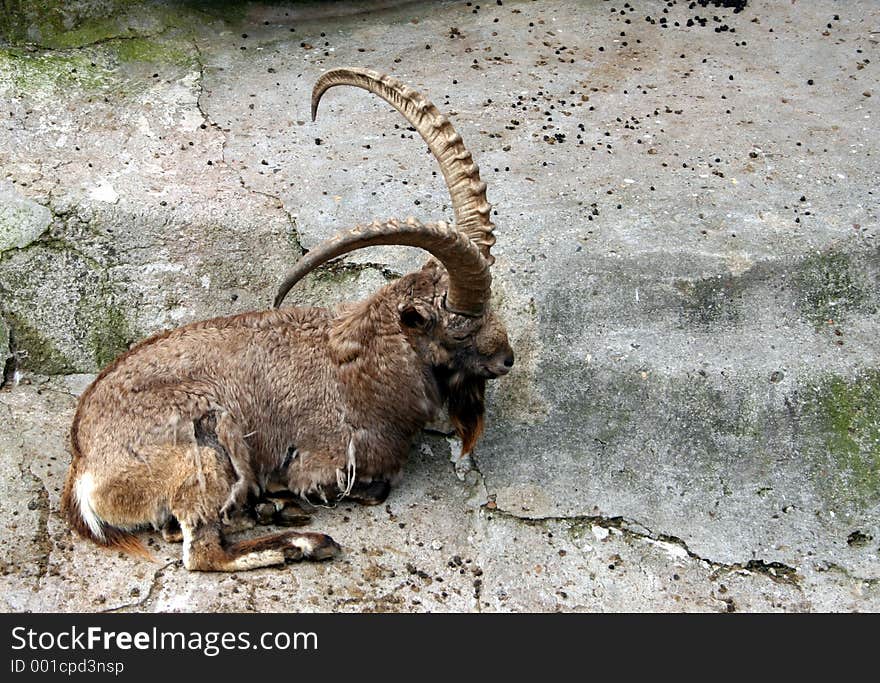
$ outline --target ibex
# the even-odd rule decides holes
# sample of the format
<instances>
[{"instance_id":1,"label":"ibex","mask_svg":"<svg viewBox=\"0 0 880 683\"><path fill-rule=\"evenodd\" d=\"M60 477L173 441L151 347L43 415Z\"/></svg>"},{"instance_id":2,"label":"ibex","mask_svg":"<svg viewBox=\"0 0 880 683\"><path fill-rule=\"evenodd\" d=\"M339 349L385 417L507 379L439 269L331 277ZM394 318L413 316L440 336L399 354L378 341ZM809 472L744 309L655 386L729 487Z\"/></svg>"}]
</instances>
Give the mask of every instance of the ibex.
<instances>
[{"instance_id":1,"label":"ibex","mask_svg":"<svg viewBox=\"0 0 880 683\"><path fill-rule=\"evenodd\" d=\"M223 536L228 516L279 483L294 496L323 499L349 497L369 504L383 501L402 470L412 438L445 406L467 454L483 430L485 380L507 374L515 361L503 324L489 306L494 225L477 166L449 121L423 96L393 78L367 69L334 69L318 79L311 96L313 121L322 95L332 86L349 85L369 90L395 107L420 134L439 163L451 195L455 224L422 223L413 218L374 223L343 232L305 254L284 279L271 310L250 312L190 324L143 340L106 367L80 398L71 429L72 461L61 499L62 511L76 533L105 547L147 553L132 531L152 525L183 541L183 564L190 570L237 571L303 559L320 560L336 555L341 548L326 534L285 531L229 544ZM279 308L288 291L307 274L332 258L372 245L406 245L422 248L434 256L419 270L405 275L363 301L330 309L314 307Z\"/></svg>"}]
</instances>

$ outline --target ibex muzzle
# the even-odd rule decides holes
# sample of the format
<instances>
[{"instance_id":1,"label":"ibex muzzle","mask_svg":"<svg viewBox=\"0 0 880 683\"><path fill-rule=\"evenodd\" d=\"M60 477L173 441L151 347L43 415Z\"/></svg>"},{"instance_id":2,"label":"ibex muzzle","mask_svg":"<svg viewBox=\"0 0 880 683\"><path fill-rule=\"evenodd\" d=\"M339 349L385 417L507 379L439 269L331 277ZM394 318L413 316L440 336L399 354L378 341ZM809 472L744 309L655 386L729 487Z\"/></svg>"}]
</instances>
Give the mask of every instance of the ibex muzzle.
<instances>
[{"instance_id":1,"label":"ibex muzzle","mask_svg":"<svg viewBox=\"0 0 880 683\"><path fill-rule=\"evenodd\" d=\"M483 430L485 381L505 374L515 362L503 324L490 307L493 224L477 166L448 120L424 97L391 77L360 69L336 69L319 78L312 96L313 115L325 90L337 85L355 85L378 95L397 108L420 133L438 161L452 196L455 223L387 220L342 233L305 255L286 277L275 300L275 309L198 322L144 340L110 364L81 396L71 431L72 462L62 497L62 509L75 531L101 545L147 553L132 532L149 524L183 540L184 565L191 570L239 570L281 564L289 560L329 558L340 548L325 534L288 531L228 545L223 538L223 523L253 497L281 489L300 499L326 501L348 497L368 503L382 502L403 467L412 438L446 406L467 454ZM329 260L356 249L379 244L418 246L434 256L420 270L407 274L363 301L334 308L279 308L287 292L302 277Z\"/></svg>"}]
</instances>

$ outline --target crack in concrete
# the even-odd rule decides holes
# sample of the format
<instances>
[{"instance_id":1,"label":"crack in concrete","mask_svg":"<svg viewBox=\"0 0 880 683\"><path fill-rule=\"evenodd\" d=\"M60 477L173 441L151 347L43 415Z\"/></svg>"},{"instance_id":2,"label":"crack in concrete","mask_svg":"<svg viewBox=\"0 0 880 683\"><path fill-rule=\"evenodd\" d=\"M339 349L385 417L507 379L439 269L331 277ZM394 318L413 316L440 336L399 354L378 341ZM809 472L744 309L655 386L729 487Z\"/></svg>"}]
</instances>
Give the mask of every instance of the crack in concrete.
<instances>
[{"instance_id":1,"label":"crack in concrete","mask_svg":"<svg viewBox=\"0 0 880 683\"><path fill-rule=\"evenodd\" d=\"M289 227L288 239L295 250L304 256L309 250L304 245L298 230L296 218L287 208L279 195L254 188L247 183L243 173L228 162L226 153L228 141L227 133L209 114L203 100L205 93L204 85L207 69L203 51L194 37L192 43L196 53L196 59L199 69L199 76L196 82L197 93L196 106L205 123L221 135L221 161L223 166L235 174L241 187L248 192L272 200L278 209L284 213ZM368 269L375 269L385 280L399 279L403 275L384 264L374 263L357 263L335 260L324 267L332 272L353 272L358 273Z\"/></svg>"},{"instance_id":2,"label":"crack in concrete","mask_svg":"<svg viewBox=\"0 0 880 683\"><path fill-rule=\"evenodd\" d=\"M775 582L801 589L802 576L796 568L779 562L754 559L745 562L725 563L703 557L692 550L683 539L673 535L653 532L645 525L621 516L610 517L599 515L548 516L540 517L524 517L498 507L491 508L484 505L483 508L489 512L501 515L527 525L549 522L573 522L594 525L606 529L616 529L626 537L635 540L647 540L672 544L682 549L690 558L709 565L715 575L737 572L747 572L763 575Z\"/></svg>"},{"instance_id":3,"label":"crack in concrete","mask_svg":"<svg viewBox=\"0 0 880 683\"><path fill-rule=\"evenodd\" d=\"M880 577L864 577L856 575L844 567L830 561L822 571L829 571L841 574L847 579L852 581L864 583L867 586L871 588L880 588Z\"/></svg>"},{"instance_id":4,"label":"crack in concrete","mask_svg":"<svg viewBox=\"0 0 880 683\"><path fill-rule=\"evenodd\" d=\"M476 497L482 500L470 513L472 531L475 518L472 513L479 514L480 510L485 509L490 502L494 505L494 497L489 496L485 483L485 479L480 469L473 451L468 457L469 470L465 473L463 479L465 483L469 484L474 491L467 500L470 506ZM477 566L481 573L473 579L475 609L477 613L482 613L482 591L483 587L482 572L482 567ZM470 533L469 544L473 549L475 557L479 557L481 548ZM453 462L453 466L456 476L459 476L458 463ZM447 441L456 437L447 436Z\"/></svg>"},{"instance_id":5,"label":"crack in concrete","mask_svg":"<svg viewBox=\"0 0 880 683\"><path fill-rule=\"evenodd\" d=\"M194 37L192 43L196 53L196 59L199 69L199 76L196 82L197 91L196 106L206 124L218 132L222 137L221 150L221 159L223 166L235 174L242 188L251 193L273 200L276 204L276 208L280 209L285 215L290 231L288 238L291 242L293 247L304 255L308 250L303 247L302 240L299 234L295 218L286 207L280 196L259 190L249 186L246 181L242 172L234 168L227 160L226 153L228 138L225 131L209 114L203 102L203 98L205 94L206 65L203 52L197 41Z\"/></svg>"},{"instance_id":6,"label":"crack in concrete","mask_svg":"<svg viewBox=\"0 0 880 683\"><path fill-rule=\"evenodd\" d=\"M714 576L736 572L745 572L762 575L777 583L788 585L800 590L802 577L795 568L779 562L769 562L759 559L753 559L743 563L723 563L703 557L692 550L683 539L669 534L656 533L640 522L627 519L621 516L611 517L596 515L550 516L534 518L521 516L499 507L495 503L495 496L488 492L485 477L480 470L476 458L471 454L471 468L468 473L474 476L475 484L481 485L486 492L488 500L479 507L488 513L494 513L527 525L534 525L549 521L582 523L620 531L626 537L634 540L663 542L679 547L691 558L709 566ZM477 602L477 611L482 611L480 602L482 583L474 585ZM852 576L841 568L831 565L828 569L840 569L849 579L862 580ZM870 585L874 585L874 580L864 579ZM726 604L726 600L718 599Z\"/></svg>"},{"instance_id":7,"label":"crack in concrete","mask_svg":"<svg viewBox=\"0 0 880 683\"><path fill-rule=\"evenodd\" d=\"M495 496L488 492L485 478L472 454L471 461L472 469L487 492L488 501L480 507L485 511L498 514L525 524L538 523L549 521L587 523L607 529L615 528L631 539L665 542L681 548L691 558L709 565L715 574L743 571L761 574L778 583L790 585L800 589L802 577L796 568L779 562L754 559L745 562L725 563L702 557L691 549L683 539L673 535L653 532L645 524L620 516L610 517L599 515L588 515L525 517L499 507L495 503Z\"/></svg>"},{"instance_id":8,"label":"crack in concrete","mask_svg":"<svg viewBox=\"0 0 880 683\"><path fill-rule=\"evenodd\" d=\"M131 610L135 610L147 604L151 599L163 577L166 570L170 567L183 564L181 560L171 560L155 570L146 595L141 599L131 603L127 603L98 611L98 613L116 613Z\"/></svg>"},{"instance_id":9,"label":"crack in concrete","mask_svg":"<svg viewBox=\"0 0 880 683\"><path fill-rule=\"evenodd\" d=\"M38 43L27 42L19 44L12 44L11 47L21 47L33 52L43 51L48 52L65 52L78 50L100 46L119 41L146 40L150 40L163 37L171 28L167 26L161 30L155 33L139 33L107 36L93 41L64 47L54 47Z\"/></svg>"},{"instance_id":10,"label":"crack in concrete","mask_svg":"<svg viewBox=\"0 0 880 683\"><path fill-rule=\"evenodd\" d=\"M43 481L27 468L27 472L39 485L36 505L39 512L38 527L34 541L39 550L40 554L37 560L37 585L39 586L48 571L53 549L53 545L48 527L50 512L49 493Z\"/></svg>"},{"instance_id":11,"label":"crack in concrete","mask_svg":"<svg viewBox=\"0 0 880 683\"><path fill-rule=\"evenodd\" d=\"M82 250L76 243L52 234L51 225L38 237L17 252L24 253L38 249L46 249L57 252L63 252L77 257L98 275L99 281L95 290L98 299L105 302L113 301L115 290L111 274L112 263L104 263ZM0 315L4 320L9 331L9 349L11 354L5 363L0 364L0 387L16 384L8 380L14 379L28 351L17 347L17 337L19 326L14 317L17 313L12 309L7 309L0 305ZM65 224L71 214L58 212L50 205L53 218ZM73 360L69 363L79 372L83 371L78 361ZM2 264L9 252L2 252L0 256L0 264ZM68 367L67 372L63 371L57 375L61 376L71 374ZM41 372L42 368L37 367L31 369ZM89 226L90 221L84 221ZM56 375L46 374L51 377Z\"/></svg>"},{"instance_id":12,"label":"crack in concrete","mask_svg":"<svg viewBox=\"0 0 880 683\"><path fill-rule=\"evenodd\" d=\"M17 464L22 481L30 480L37 487L36 498L28 503L28 509L38 511L37 528L32 541L38 550L36 561L37 570L35 584L38 588L48 571L53 549L53 545L49 531L50 504L49 493L43 480L30 469L30 463L24 459ZM7 406L3 406L9 414L11 420L14 412ZM24 439L21 446L24 447Z\"/></svg>"},{"instance_id":13,"label":"crack in concrete","mask_svg":"<svg viewBox=\"0 0 880 683\"><path fill-rule=\"evenodd\" d=\"M468 501L469 505L476 503L475 507L495 510L495 495L489 493L485 478L480 469L476 456L475 450L465 456L457 459L451 458L456 476L471 487L473 492ZM446 437L453 453L456 453L452 446L454 442L461 443L454 434Z\"/></svg>"},{"instance_id":14,"label":"crack in concrete","mask_svg":"<svg viewBox=\"0 0 880 683\"><path fill-rule=\"evenodd\" d=\"M20 254L39 247L68 251L80 258L94 270L103 272L109 267L84 251L76 244L65 237L70 232L69 223L73 218L78 221L94 236L101 236L93 228L94 218L81 216L76 211L77 207L61 209L56 207L50 195L45 202L38 202L50 211L52 218L50 222L40 233L24 246L0 251L0 263L14 252ZM60 184L60 180L56 178L52 189ZM53 233L56 229L60 229L61 235Z\"/></svg>"}]
</instances>

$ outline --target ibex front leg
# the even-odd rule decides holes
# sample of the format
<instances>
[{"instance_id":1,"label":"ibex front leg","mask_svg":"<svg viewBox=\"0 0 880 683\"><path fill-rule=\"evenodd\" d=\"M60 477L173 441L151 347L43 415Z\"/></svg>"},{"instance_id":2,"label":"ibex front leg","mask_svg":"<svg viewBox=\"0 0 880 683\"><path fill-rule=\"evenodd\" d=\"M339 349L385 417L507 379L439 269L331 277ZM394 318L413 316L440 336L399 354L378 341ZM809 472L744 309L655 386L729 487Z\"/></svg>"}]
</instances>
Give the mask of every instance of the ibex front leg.
<instances>
[{"instance_id":1,"label":"ibex front leg","mask_svg":"<svg viewBox=\"0 0 880 683\"><path fill-rule=\"evenodd\" d=\"M216 441L228 456L236 475L236 479L231 488L228 497L221 510L221 516L224 520L228 520L231 513L242 508L247 499L249 494L259 495L259 488L251 464L250 452L240 425L228 412L222 412L216 420Z\"/></svg>"}]
</instances>

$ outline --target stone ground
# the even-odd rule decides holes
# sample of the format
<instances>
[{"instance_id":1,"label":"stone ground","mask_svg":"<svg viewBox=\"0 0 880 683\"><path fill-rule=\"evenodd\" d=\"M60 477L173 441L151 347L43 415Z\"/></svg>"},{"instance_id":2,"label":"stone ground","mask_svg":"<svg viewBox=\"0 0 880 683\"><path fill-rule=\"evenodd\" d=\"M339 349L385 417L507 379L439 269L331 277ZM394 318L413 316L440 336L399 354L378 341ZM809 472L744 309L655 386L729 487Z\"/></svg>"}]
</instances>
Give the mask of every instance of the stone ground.
<instances>
[{"instance_id":1,"label":"stone ground","mask_svg":"<svg viewBox=\"0 0 880 683\"><path fill-rule=\"evenodd\" d=\"M874 1L748 2L737 12L719 2L591 1L238 3L11 0L0 27L0 358L6 365L0 399L2 606L9 611L880 611L880 350L878 346L878 81L880 10ZM517 354L517 368L492 388L487 432L472 463L454 462L455 443L431 433L415 444L407 476L383 507L318 509L311 527L332 534L346 549L339 561L222 576L190 574L181 567L178 549L147 533L155 563L102 551L72 537L58 515L58 497L67 463L66 436L78 395L104 364L135 340L167 326L268 305L283 272L303 251L352 223L390 217L450 218L446 191L420 141L384 103L355 89L328 92L316 124L309 121L309 90L322 71L345 64L385 70L426 93L450 117L480 163L499 230L493 288ZM294 293L297 302L326 303L361 296L422 260L416 251L377 247L318 273Z\"/></svg>"}]
</instances>

